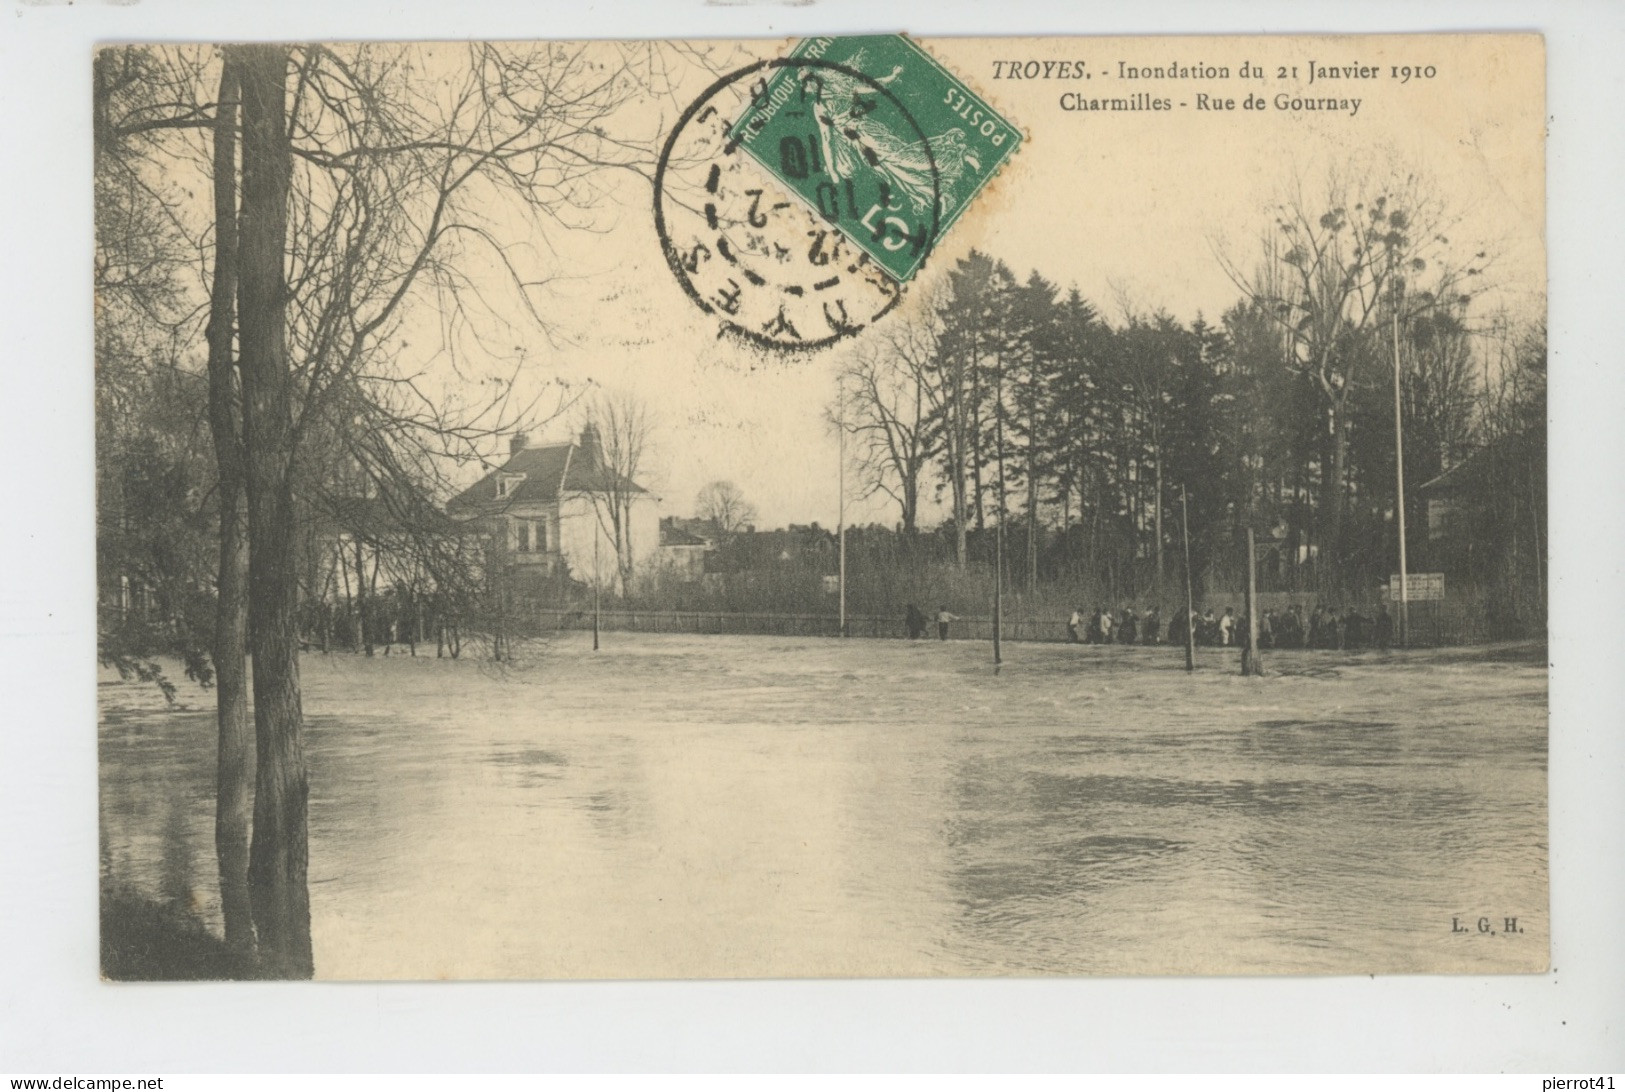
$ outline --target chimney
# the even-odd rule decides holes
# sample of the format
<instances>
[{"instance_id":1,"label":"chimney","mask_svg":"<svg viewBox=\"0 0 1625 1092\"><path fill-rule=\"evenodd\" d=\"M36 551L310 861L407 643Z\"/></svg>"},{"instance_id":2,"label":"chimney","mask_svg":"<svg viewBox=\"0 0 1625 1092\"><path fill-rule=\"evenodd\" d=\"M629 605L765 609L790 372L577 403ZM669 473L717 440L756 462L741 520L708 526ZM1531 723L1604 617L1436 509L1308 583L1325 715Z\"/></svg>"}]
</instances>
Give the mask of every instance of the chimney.
<instances>
[{"instance_id":1,"label":"chimney","mask_svg":"<svg viewBox=\"0 0 1625 1092\"><path fill-rule=\"evenodd\" d=\"M526 448L528 440L528 434L521 432L516 432L510 437L509 448L510 457L517 454Z\"/></svg>"},{"instance_id":2,"label":"chimney","mask_svg":"<svg viewBox=\"0 0 1625 1092\"><path fill-rule=\"evenodd\" d=\"M584 457L590 467L600 467L603 463L603 456L599 432L595 423L589 422L582 429L580 445Z\"/></svg>"}]
</instances>

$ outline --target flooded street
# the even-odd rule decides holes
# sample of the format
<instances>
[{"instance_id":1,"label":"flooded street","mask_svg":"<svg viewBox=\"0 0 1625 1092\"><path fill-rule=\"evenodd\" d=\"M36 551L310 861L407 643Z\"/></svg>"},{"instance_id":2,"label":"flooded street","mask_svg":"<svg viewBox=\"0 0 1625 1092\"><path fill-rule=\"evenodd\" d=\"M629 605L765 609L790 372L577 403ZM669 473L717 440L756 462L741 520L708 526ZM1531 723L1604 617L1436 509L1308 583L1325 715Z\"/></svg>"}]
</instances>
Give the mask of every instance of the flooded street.
<instances>
[{"instance_id":1,"label":"flooded street","mask_svg":"<svg viewBox=\"0 0 1625 1092\"><path fill-rule=\"evenodd\" d=\"M303 663L311 785L310 883L317 977L362 979L1338 972L1541 970L1546 965L1546 667L1540 649L1483 649L1384 654L1269 653L1266 679L1240 678L1232 651L1202 650L1201 672L1187 677L1179 650L1015 644L996 677L985 644L609 634L598 654L579 632L530 648L513 668L469 660L308 654ZM102 676L102 875L220 925L213 850L214 694L183 683L178 711L153 690Z\"/></svg>"}]
</instances>

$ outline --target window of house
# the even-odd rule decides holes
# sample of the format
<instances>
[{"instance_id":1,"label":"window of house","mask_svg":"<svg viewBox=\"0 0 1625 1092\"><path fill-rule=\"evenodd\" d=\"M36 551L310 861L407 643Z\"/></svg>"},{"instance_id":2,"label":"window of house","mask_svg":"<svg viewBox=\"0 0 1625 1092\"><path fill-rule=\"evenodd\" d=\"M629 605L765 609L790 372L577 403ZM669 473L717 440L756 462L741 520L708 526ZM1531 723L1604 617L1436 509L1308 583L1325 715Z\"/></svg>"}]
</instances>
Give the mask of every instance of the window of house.
<instances>
[{"instance_id":1,"label":"window of house","mask_svg":"<svg viewBox=\"0 0 1625 1092\"><path fill-rule=\"evenodd\" d=\"M525 474L507 474L499 473L496 479L496 494L499 499L509 497L513 492L525 479Z\"/></svg>"},{"instance_id":2,"label":"window of house","mask_svg":"<svg viewBox=\"0 0 1625 1092\"><path fill-rule=\"evenodd\" d=\"M541 518L534 519L520 518L512 520L514 550L519 553L544 553L549 551L547 521Z\"/></svg>"}]
</instances>

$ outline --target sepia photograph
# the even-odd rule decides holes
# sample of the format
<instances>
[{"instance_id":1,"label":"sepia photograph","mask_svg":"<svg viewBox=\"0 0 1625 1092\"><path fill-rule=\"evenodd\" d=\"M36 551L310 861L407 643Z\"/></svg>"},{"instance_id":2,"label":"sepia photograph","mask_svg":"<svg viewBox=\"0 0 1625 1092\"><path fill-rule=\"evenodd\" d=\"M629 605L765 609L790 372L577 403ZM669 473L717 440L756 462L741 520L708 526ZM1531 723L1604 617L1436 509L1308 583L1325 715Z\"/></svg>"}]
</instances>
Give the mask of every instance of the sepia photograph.
<instances>
[{"instance_id":1,"label":"sepia photograph","mask_svg":"<svg viewBox=\"0 0 1625 1092\"><path fill-rule=\"evenodd\" d=\"M891 978L1182 975L1537 974L1549 969L1546 42L1536 33L1152 38L831 36L633 41L102 43L93 56L96 709L100 976L111 981Z\"/></svg>"}]
</instances>

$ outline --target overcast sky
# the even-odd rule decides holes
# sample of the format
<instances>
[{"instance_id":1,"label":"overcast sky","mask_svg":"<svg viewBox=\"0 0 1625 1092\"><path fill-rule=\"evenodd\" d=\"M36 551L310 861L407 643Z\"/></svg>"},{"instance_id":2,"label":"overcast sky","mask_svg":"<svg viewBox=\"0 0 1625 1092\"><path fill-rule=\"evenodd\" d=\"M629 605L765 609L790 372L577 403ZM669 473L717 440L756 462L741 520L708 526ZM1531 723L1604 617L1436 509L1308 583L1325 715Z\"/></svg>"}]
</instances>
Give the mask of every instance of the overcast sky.
<instances>
[{"instance_id":1,"label":"overcast sky","mask_svg":"<svg viewBox=\"0 0 1625 1092\"><path fill-rule=\"evenodd\" d=\"M912 300L973 246L1007 261L1021 277L1034 268L1064 287L1074 285L1115 321L1120 299L1188 321L1201 312L1214 321L1239 295L1214 253L1218 249L1247 266L1269 221L1269 206L1297 177L1312 191L1331 165L1407 164L1427 175L1460 221L1454 234L1466 255L1487 244L1496 255L1494 300L1527 316L1544 308L1543 71L1539 38L1482 36L1450 38L925 40L924 45L1028 134L1019 154L938 247L907 293ZM713 479L731 479L756 504L764 526L837 519L837 441L824 420L840 348L791 358L718 339L716 319L699 311L675 282L658 248L647 181L627 176L598 214L596 233L551 233L541 246L560 276L540 301L554 334L524 336L527 383L559 377L637 394L658 420L646 477L668 514L691 515L697 490ZM1147 92L1187 106L1162 112L1080 112L1061 108L1066 92L1100 96ZM995 61L1083 59L1094 76L1088 81L995 79ZM1212 81L1121 80L1119 65L1227 65L1233 79ZM696 66L672 97L647 105L664 126L715 77ZM1273 101L1280 95L1361 100L1358 107L1313 113L1278 110ZM1381 78L1305 81L1309 64L1371 65ZM849 506L849 520L896 522L895 508L883 497ZM1389 73L1397 63L1434 66L1435 76L1399 83ZM1194 110L1198 92L1237 102L1235 110ZM788 44L752 42L738 54L773 55ZM1238 108L1250 92L1271 102L1264 112ZM536 439L558 439L570 430L562 417ZM1264 69L1264 80L1239 78L1244 61ZM1276 79L1281 66L1298 66L1299 81Z\"/></svg>"}]
</instances>

